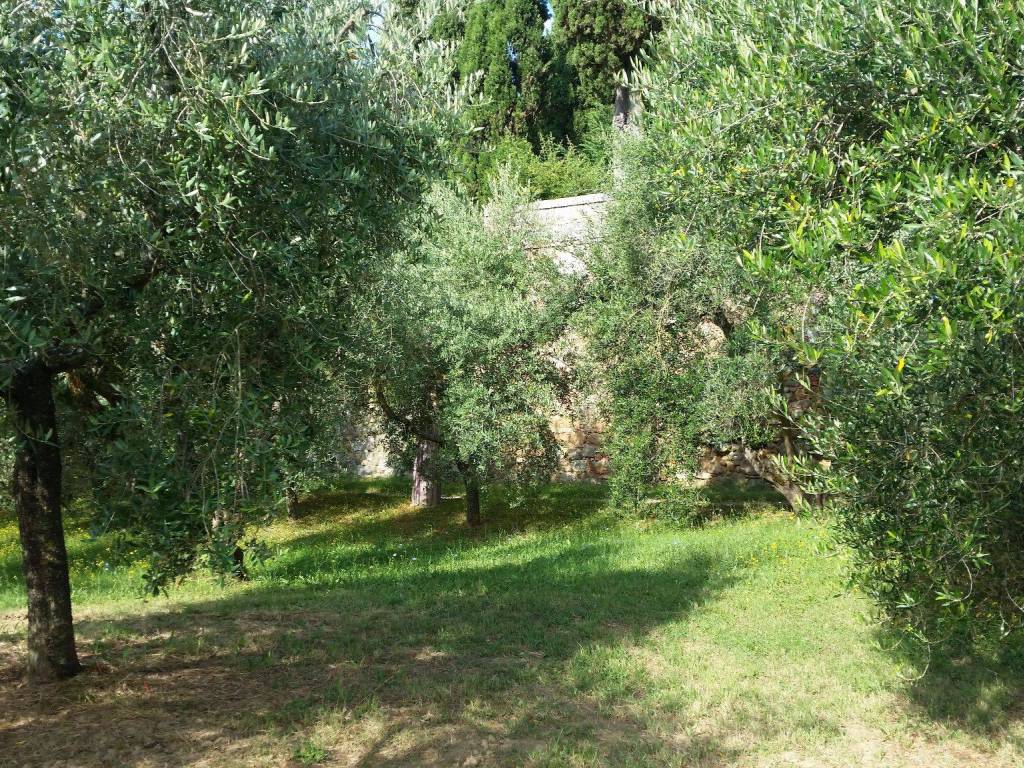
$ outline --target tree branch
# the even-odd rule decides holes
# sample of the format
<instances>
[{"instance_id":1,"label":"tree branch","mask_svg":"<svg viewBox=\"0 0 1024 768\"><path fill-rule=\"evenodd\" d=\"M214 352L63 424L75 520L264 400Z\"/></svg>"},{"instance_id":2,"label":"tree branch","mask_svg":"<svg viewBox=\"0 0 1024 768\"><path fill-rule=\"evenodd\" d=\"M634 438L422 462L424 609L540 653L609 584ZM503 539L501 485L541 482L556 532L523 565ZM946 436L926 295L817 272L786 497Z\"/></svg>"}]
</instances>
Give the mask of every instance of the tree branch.
<instances>
[{"instance_id":1,"label":"tree branch","mask_svg":"<svg viewBox=\"0 0 1024 768\"><path fill-rule=\"evenodd\" d=\"M145 259L142 269L135 275L129 278L119 289L119 299L126 300L134 293L143 290L156 276L160 272L161 266L159 259L155 256L150 256ZM108 304L103 295L95 294L79 306L81 320L88 321L102 310Z\"/></svg>"},{"instance_id":2,"label":"tree branch","mask_svg":"<svg viewBox=\"0 0 1024 768\"><path fill-rule=\"evenodd\" d=\"M362 8L354 12L346 23L342 26L339 37L347 37L361 19L371 15L372 12L370 8Z\"/></svg>"},{"instance_id":3,"label":"tree branch","mask_svg":"<svg viewBox=\"0 0 1024 768\"><path fill-rule=\"evenodd\" d=\"M84 365L93 358L93 354L83 347L76 345L68 345L55 340L44 349L40 356L41 362L50 373L54 374L73 370Z\"/></svg>"},{"instance_id":4,"label":"tree branch","mask_svg":"<svg viewBox=\"0 0 1024 768\"><path fill-rule=\"evenodd\" d=\"M376 402L387 417L404 428L414 436L442 447L446 444L442 437L435 432L422 429L409 418L397 412L387 401L382 380L378 378L374 383Z\"/></svg>"}]
</instances>

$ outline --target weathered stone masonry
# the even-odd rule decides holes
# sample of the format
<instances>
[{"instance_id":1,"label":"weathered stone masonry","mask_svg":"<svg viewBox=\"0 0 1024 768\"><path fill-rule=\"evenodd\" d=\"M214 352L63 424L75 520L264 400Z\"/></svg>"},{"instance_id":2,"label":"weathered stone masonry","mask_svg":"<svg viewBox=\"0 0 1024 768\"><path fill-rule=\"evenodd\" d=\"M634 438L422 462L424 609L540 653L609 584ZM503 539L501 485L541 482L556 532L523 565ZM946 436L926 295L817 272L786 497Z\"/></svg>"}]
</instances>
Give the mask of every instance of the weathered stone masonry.
<instances>
[{"instance_id":1,"label":"weathered stone masonry","mask_svg":"<svg viewBox=\"0 0 1024 768\"><path fill-rule=\"evenodd\" d=\"M588 268L582 257L599 241L609 199L603 193L580 196L541 201L533 204L531 210L545 238L534 247L536 252L552 258L564 273L585 274ZM553 479L557 481L604 481L612 470L605 446L606 425L601 416L593 393L580 392L570 397L559 412L551 414L549 424L560 451L559 465ZM706 448L695 477L677 479L702 484L728 477L766 480L787 492L773 464L773 455L786 452L786 445L752 448L738 444ZM342 451L345 465L353 474L375 477L391 475L395 473L375 416L371 413L365 423L347 428ZM571 335L563 340L563 355L558 355L557 363L571 373L572 358L584 353L585 339ZM811 394L791 380L782 387L794 414L800 412L810 405ZM699 329L706 343L706 351L713 353L725 343L725 335L721 328L709 321Z\"/></svg>"},{"instance_id":2,"label":"weathered stone masonry","mask_svg":"<svg viewBox=\"0 0 1024 768\"><path fill-rule=\"evenodd\" d=\"M587 268L580 255L600 237L600 227L603 221L607 197L602 194L585 195L537 202L531 206L531 212L545 237L534 246L536 251L552 258L563 272L573 274L585 273ZM603 449L605 428L592 401L582 395L567 403L562 411L551 415L550 426L560 450L559 467L553 479L557 481L603 480L610 473L609 460ZM339 458L348 471L358 476L371 477L392 476L395 471L387 451L387 441L381 435L379 415L371 412L360 423L347 426L344 431ZM583 339L571 338L564 341L569 352L581 352Z\"/></svg>"},{"instance_id":3,"label":"weathered stone masonry","mask_svg":"<svg viewBox=\"0 0 1024 768\"><path fill-rule=\"evenodd\" d=\"M546 236L544 241L536 245L537 251L553 258L561 271L571 274L582 274L588 270L581 256L600 239L608 198L601 193L536 202L531 208L539 226ZM559 468L554 478L558 481L603 481L610 472L609 460L604 448L605 425L592 399L581 393L574 402L567 403L564 412L553 414L549 423L560 450ZM573 337L565 340L568 349L580 353L586 341Z\"/></svg>"}]
</instances>

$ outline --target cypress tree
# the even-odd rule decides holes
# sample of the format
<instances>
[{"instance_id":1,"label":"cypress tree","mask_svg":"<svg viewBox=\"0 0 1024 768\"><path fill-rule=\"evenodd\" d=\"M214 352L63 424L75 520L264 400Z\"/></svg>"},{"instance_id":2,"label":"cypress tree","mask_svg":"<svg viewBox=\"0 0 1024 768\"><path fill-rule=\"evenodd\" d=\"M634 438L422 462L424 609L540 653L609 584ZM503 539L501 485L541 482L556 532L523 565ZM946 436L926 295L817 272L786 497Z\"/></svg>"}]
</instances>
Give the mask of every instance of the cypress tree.
<instances>
[{"instance_id":1,"label":"cypress tree","mask_svg":"<svg viewBox=\"0 0 1024 768\"><path fill-rule=\"evenodd\" d=\"M467 12L463 39L457 57L459 77L464 79L480 72L479 94L482 98L474 117L477 124L484 129L485 140L504 135L528 137L536 145L543 134L554 134L558 139L564 136L565 114L554 117L546 107L550 103L546 93L553 84L548 82L554 56L550 39L544 34L544 26L551 13L543 0L485 0L471 6Z\"/></svg>"},{"instance_id":2,"label":"cypress tree","mask_svg":"<svg viewBox=\"0 0 1024 768\"><path fill-rule=\"evenodd\" d=\"M627 0L558 0L557 31L559 39L566 48L568 62L575 71L577 80L576 93L579 108L599 104L610 104L613 100L617 76L624 69L628 69L630 59L638 54L644 45L659 28L658 19L646 11L639 2Z\"/></svg>"}]
</instances>

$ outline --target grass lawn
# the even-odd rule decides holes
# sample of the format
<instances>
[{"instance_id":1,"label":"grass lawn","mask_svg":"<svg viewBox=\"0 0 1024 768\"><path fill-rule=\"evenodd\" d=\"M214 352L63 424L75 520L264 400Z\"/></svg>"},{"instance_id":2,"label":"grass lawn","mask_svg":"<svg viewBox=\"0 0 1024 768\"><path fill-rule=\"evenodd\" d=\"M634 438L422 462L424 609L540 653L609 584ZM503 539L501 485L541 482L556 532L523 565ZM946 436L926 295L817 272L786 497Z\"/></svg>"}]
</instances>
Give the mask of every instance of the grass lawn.
<instances>
[{"instance_id":1,"label":"grass lawn","mask_svg":"<svg viewBox=\"0 0 1024 768\"><path fill-rule=\"evenodd\" d=\"M842 587L842 555L829 552L827 531L818 523L794 517L768 501L728 505L732 516L694 530L618 517L605 510L599 488L554 486L524 510L489 509L482 531L464 529L458 499L429 512L410 509L402 485L362 482L308 501L302 519L277 524L265 533L272 556L252 567L252 582L226 585L197 576L162 598L141 600L137 566L105 567L109 544L74 533L70 539L80 651L90 671L68 683L33 690L20 683L24 626L15 523L0 520L0 765L139 766L744 766L986 766L1024 766L1024 665L1019 654L1008 659L932 660L928 676L918 679L923 662L891 645L869 620L866 600Z\"/></svg>"}]
</instances>

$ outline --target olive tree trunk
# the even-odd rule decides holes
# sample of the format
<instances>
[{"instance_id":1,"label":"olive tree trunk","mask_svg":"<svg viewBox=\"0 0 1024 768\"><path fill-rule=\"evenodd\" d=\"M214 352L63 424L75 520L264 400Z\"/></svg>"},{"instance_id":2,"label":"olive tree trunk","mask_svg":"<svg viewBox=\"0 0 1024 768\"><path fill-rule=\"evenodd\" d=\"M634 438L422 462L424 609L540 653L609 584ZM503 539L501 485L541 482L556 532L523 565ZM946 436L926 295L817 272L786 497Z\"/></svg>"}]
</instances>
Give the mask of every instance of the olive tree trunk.
<instances>
[{"instance_id":1,"label":"olive tree trunk","mask_svg":"<svg viewBox=\"0 0 1024 768\"><path fill-rule=\"evenodd\" d=\"M411 497L411 504L415 507L427 508L438 506L441 502L441 486L436 455L436 443L425 439L419 439L413 465L413 475Z\"/></svg>"},{"instance_id":2,"label":"olive tree trunk","mask_svg":"<svg viewBox=\"0 0 1024 768\"><path fill-rule=\"evenodd\" d=\"M17 441L11 489L18 520L28 601L28 678L34 683L70 678L82 669L76 651L67 555L62 520L62 459L52 387L54 374L40 361L24 365L13 375L8 394L8 403L17 430Z\"/></svg>"},{"instance_id":3,"label":"olive tree trunk","mask_svg":"<svg viewBox=\"0 0 1024 768\"><path fill-rule=\"evenodd\" d=\"M290 483L285 486L286 502L286 508L288 519L297 519L299 515L300 498L298 492L294 486Z\"/></svg>"},{"instance_id":4,"label":"olive tree trunk","mask_svg":"<svg viewBox=\"0 0 1024 768\"><path fill-rule=\"evenodd\" d=\"M619 130L623 130L629 125L632 114L632 101L629 87L625 85L620 84L615 87L613 113L613 126Z\"/></svg>"},{"instance_id":5,"label":"olive tree trunk","mask_svg":"<svg viewBox=\"0 0 1024 768\"><path fill-rule=\"evenodd\" d=\"M476 527L482 524L480 494L480 486L479 479L474 476L467 476L465 479L465 487L466 491L465 504L466 518L467 524L471 527Z\"/></svg>"},{"instance_id":6,"label":"olive tree trunk","mask_svg":"<svg viewBox=\"0 0 1024 768\"><path fill-rule=\"evenodd\" d=\"M743 447L743 455L747 462L758 474L763 480L767 482L783 495L792 510L799 510L806 500L805 495L800 487L791 479L787 477L781 472L773 459L771 452L764 450L755 450L748 447Z\"/></svg>"},{"instance_id":7,"label":"olive tree trunk","mask_svg":"<svg viewBox=\"0 0 1024 768\"><path fill-rule=\"evenodd\" d=\"M238 581L249 581L249 575L245 563L245 553L241 546L236 545L233 551L232 556L233 565L232 574Z\"/></svg>"}]
</instances>

